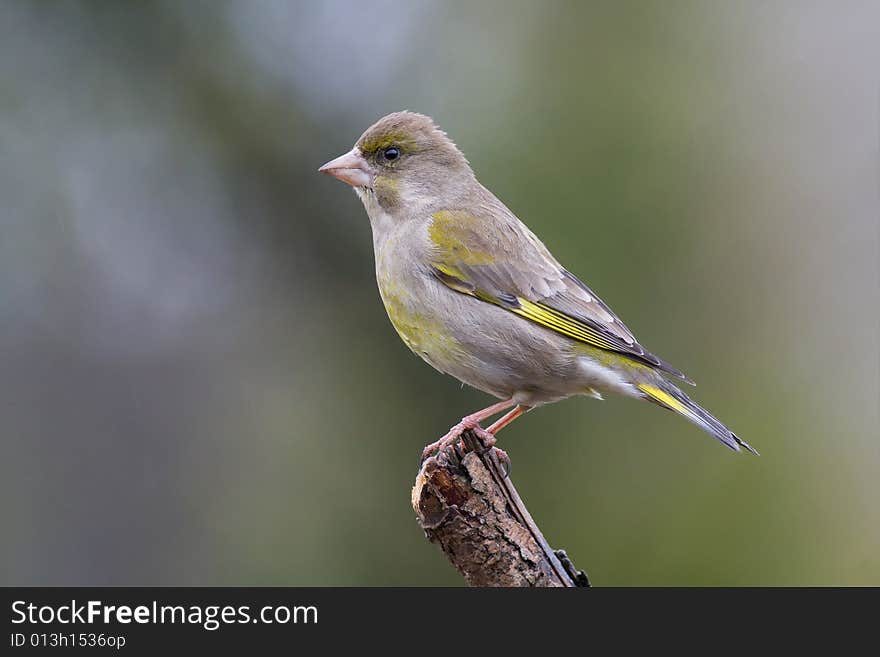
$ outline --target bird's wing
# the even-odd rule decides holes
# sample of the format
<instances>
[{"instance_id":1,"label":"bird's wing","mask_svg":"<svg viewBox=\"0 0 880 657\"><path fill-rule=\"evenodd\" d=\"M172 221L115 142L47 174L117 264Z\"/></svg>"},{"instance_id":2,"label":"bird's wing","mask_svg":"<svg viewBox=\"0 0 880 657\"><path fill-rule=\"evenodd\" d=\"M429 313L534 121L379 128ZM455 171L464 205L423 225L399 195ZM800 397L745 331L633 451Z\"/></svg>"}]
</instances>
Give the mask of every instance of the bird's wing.
<instances>
[{"instance_id":1,"label":"bird's wing","mask_svg":"<svg viewBox=\"0 0 880 657\"><path fill-rule=\"evenodd\" d=\"M498 306L567 337L604 350L615 352L690 382L684 374L643 348L631 332L600 298L575 276L562 267L534 234L498 201L498 207L484 208L484 217L469 211L445 210L433 213L428 231L432 248L431 273L450 289Z\"/></svg>"}]
</instances>

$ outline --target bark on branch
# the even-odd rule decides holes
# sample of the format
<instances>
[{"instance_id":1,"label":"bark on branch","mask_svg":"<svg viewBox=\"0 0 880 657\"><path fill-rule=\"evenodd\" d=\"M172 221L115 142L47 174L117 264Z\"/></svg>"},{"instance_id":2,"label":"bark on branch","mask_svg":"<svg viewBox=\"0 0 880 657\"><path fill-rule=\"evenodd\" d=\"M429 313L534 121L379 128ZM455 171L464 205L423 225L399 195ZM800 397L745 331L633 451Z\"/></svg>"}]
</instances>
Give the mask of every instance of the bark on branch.
<instances>
[{"instance_id":1,"label":"bark on branch","mask_svg":"<svg viewBox=\"0 0 880 657\"><path fill-rule=\"evenodd\" d=\"M449 559L471 586L581 587L590 585L585 573L576 570L564 551L551 549L520 498L494 448L487 450L474 432L465 432L462 438L465 448L464 455L458 449L449 448L426 460L418 473L412 495L412 503L419 522L429 540L438 544Z\"/></svg>"}]
</instances>

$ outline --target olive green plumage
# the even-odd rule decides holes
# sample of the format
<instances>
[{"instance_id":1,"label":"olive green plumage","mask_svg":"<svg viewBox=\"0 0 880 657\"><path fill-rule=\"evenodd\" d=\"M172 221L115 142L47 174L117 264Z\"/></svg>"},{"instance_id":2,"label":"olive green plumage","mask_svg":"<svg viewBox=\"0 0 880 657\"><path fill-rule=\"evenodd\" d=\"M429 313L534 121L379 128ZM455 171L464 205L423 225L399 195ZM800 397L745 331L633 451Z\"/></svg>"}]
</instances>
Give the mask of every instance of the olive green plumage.
<instances>
[{"instance_id":1,"label":"olive green plumage","mask_svg":"<svg viewBox=\"0 0 880 657\"><path fill-rule=\"evenodd\" d=\"M500 201L479 183L463 154L428 116L402 111L381 118L362 135L353 149L320 169L352 185L365 206L372 226L378 287L391 322L406 345L435 368L490 394L528 408L580 394L599 398L605 391L648 400L686 417L733 449L752 449L665 378L664 374L690 381L682 373L641 347L633 334L594 292L565 268L552 255L542 242Z\"/></svg>"}]
</instances>

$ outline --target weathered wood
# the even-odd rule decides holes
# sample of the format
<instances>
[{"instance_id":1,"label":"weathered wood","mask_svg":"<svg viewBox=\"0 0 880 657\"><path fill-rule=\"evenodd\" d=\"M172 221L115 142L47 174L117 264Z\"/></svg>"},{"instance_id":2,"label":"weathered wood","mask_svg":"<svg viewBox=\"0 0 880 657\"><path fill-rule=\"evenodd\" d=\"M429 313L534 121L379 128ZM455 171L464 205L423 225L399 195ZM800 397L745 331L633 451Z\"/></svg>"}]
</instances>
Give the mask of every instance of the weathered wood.
<instances>
[{"instance_id":1,"label":"weathered wood","mask_svg":"<svg viewBox=\"0 0 880 657\"><path fill-rule=\"evenodd\" d=\"M577 572L564 552L551 549L523 503L494 448L487 450L474 432L466 432L462 437L465 448L464 455L457 448L449 448L425 460L417 476L412 496L412 503L419 522L429 540L438 544L452 563L472 586L553 587L589 586L589 581L583 572Z\"/></svg>"}]
</instances>

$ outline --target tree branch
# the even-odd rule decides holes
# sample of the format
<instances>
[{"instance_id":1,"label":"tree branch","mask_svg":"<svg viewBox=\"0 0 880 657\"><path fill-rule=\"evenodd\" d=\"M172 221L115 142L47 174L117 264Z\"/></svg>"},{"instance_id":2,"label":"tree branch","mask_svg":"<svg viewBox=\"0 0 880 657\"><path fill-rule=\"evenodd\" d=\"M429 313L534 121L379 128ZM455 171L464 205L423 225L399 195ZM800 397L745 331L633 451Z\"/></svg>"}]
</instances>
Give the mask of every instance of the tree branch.
<instances>
[{"instance_id":1,"label":"tree branch","mask_svg":"<svg viewBox=\"0 0 880 657\"><path fill-rule=\"evenodd\" d=\"M523 503L500 460L496 449L486 449L475 433L468 431L463 434L464 454L457 448L449 448L425 460L417 476L412 495L412 503L419 522L429 540L438 544L452 563L472 586L578 587L590 586L586 574L575 569L565 552L552 550Z\"/></svg>"}]
</instances>

